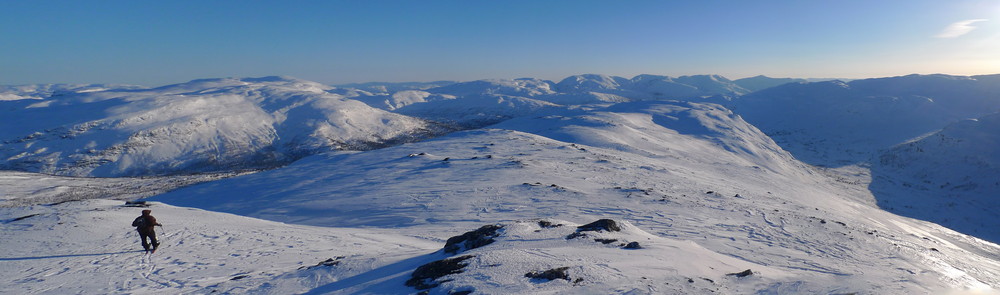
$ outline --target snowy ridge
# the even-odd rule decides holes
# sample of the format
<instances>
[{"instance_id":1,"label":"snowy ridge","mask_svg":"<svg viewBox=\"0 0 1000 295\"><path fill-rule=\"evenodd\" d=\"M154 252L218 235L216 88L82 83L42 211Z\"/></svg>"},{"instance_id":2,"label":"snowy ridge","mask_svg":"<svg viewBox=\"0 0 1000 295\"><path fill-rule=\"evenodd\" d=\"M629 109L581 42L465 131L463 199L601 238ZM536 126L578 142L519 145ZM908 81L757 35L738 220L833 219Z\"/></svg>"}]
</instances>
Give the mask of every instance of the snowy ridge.
<instances>
[{"instance_id":1,"label":"snowy ridge","mask_svg":"<svg viewBox=\"0 0 1000 295\"><path fill-rule=\"evenodd\" d=\"M312 82L283 77L237 79L204 79L147 90L112 90L53 97L27 106L19 101L11 102L12 110L5 111L4 125L13 126L14 122L25 122L17 128L2 128L0 150L6 168L63 175L96 176L147 175L274 167L313 153L335 149L366 149L392 142L422 137L433 128L424 121L371 108L362 103L326 92L332 87Z\"/></svg>"},{"instance_id":2,"label":"snowy ridge","mask_svg":"<svg viewBox=\"0 0 1000 295\"><path fill-rule=\"evenodd\" d=\"M798 83L809 82L805 79L793 78L773 78L762 75L734 80L732 82L752 92L753 92L790 83Z\"/></svg>"},{"instance_id":3,"label":"snowy ridge","mask_svg":"<svg viewBox=\"0 0 1000 295\"><path fill-rule=\"evenodd\" d=\"M568 77L556 84L556 89L563 92L574 93L594 92L612 94L630 98L634 100L667 99L680 99L687 100L719 95L728 96L736 96L745 94L750 92L730 80L718 75L701 75L683 76L675 78L664 76L644 74L628 79L603 75L588 74Z\"/></svg>"},{"instance_id":4,"label":"snowy ridge","mask_svg":"<svg viewBox=\"0 0 1000 295\"><path fill-rule=\"evenodd\" d=\"M60 95L101 91L115 89L141 89L145 87L130 85L100 84L37 84L33 85L24 85L8 86L0 85L0 101L19 100L30 99L35 100L39 100L50 97L54 95Z\"/></svg>"}]
</instances>

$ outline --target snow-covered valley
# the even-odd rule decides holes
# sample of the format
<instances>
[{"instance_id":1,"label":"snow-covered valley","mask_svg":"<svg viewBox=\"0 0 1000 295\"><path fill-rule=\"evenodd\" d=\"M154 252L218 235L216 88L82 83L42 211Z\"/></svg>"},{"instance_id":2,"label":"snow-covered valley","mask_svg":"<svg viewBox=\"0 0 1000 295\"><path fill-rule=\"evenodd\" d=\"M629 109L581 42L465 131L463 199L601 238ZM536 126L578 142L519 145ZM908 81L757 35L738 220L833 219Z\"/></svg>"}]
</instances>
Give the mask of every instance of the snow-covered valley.
<instances>
[{"instance_id":1,"label":"snow-covered valley","mask_svg":"<svg viewBox=\"0 0 1000 295\"><path fill-rule=\"evenodd\" d=\"M165 87L92 90L45 97L47 87L23 87L0 104L5 115L0 148L6 168L25 171L0 173L0 293L34 294L97 293L405 294L425 291L429 294L869 294L993 292L1000 288L1000 246L995 245L997 178L995 125L1000 96L990 77L913 76L866 80L791 84L750 92L785 80L729 80L719 76L672 77L641 75L631 79L582 74L557 82L529 79L334 87L285 77L199 80ZM164 227L159 233L164 247L152 256L142 253L136 232L126 224L144 208L125 207L123 201L143 197ZM26 172L87 176L158 175L140 178L74 178ZM950 210L939 210L943 190L951 192ZM233 174L189 174L205 170ZM911 199L910 192L932 185ZM980 120L949 125L967 117Z\"/></svg>"}]
</instances>

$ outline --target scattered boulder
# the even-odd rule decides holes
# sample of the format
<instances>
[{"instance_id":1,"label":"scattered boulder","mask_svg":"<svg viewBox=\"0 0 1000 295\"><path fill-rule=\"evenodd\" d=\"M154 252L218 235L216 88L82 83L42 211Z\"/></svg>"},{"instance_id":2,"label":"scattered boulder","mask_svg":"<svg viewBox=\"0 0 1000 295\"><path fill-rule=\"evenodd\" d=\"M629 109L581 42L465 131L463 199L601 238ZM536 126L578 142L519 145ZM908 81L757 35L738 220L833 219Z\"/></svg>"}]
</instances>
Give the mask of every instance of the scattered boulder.
<instances>
[{"instance_id":1,"label":"scattered boulder","mask_svg":"<svg viewBox=\"0 0 1000 295\"><path fill-rule=\"evenodd\" d=\"M324 267L335 266L340 264L341 260L345 258L345 256L339 256L335 258L329 258L313 266L305 267L301 267L298 269L311 269L319 267Z\"/></svg>"},{"instance_id":2,"label":"scattered boulder","mask_svg":"<svg viewBox=\"0 0 1000 295\"><path fill-rule=\"evenodd\" d=\"M578 232L587 231L609 231L614 232L621 231L621 227L614 220L608 219L601 219L594 222L580 226L579 226L577 230Z\"/></svg>"},{"instance_id":3,"label":"scattered boulder","mask_svg":"<svg viewBox=\"0 0 1000 295\"><path fill-rule=\"evenodd\" d=\"M627 244L622 248L626 249L642 249L638 242L634 241Z\"/></svg>"},{"instance_id":4,"label":"scattered boulder","mask_svg":"<svg viewBox=\"0 0 1000 295\"><path fill-rule=\"evenodd\" d=\"M538 220L538 225L543 228L551 228L560 227L564 225L562 224L555 224L549 221L545 220L540 220L539 222Z\"/></svg>"},{"instance_id":5,"label":"scattered boulder","mask_svg":"<svg viewBox=\"0 0 1000 295\"><path fill-rule=\"evenodd\" d=\"M587 236L582 232L591 231L608 231L610 232L621 231L621 227L614 220L608 219L602 219L580 226L578 226L576 232L571 234L566 237L567 240Z\"/></svg>"},{"instance_id":6,"label":"scattered boulder","mask_svg":"<svg viewBox=\"0 0 1000 295\"><path fill-rule=\"evenodd\" d=\"M595 242L599 242L604 244L608 244L613 243L619 241L616 239L603 239L597 238L599 239L594 239Z\"/></svg>"},{"instance_id":7,"label":"scattered boulder","mask_svg":"<svg viewBox=\"0 0 1000 295\"><path fill-rule=\"evenodd\" d=\"M525 277L549 281L557 279L563 279L569 281L570 279L566 271L567 271L569 267L561 267L547 270L541 272L533 271L525 274Z\"/></svg>"},{"instance_id":8,"label":"scattered boulder","mask_svg":"<svg viewBox=\"0 0 1000 295\"><path fill-rule=\"evenodd\" d=\"M448 258L428 263L419 267L411 274L411 278L405 282L405 285L421 290L431 289L438 286L443 283L449 280L439 281L436 280L447 275L461 273L463 268L469 264L462 262L475 256L469 255L463 256Z\"/></svg>"},{"instance_id":9,"label":"scattered boulder","mask_svg":"<svg viewBox=\"0 0 1000 295\"><path fill-rule=\"evenodd\" d=\"M455 254L459 252L481 247L495 242L494 238L499 235L498 231L504 226L498 225L486 225L476 230L465 233L461 235L452 237L447 240L443 249L445 253Z\"/></svg>"},{"instance_id":10,"label":"scattered boulder","mask_svg":"<svg viewBox=\"0 0 1000 295\"><path fill-rule=\"evenodd\" d=\"M740 278L749 276L754 274L751 269L747 269L747 270L741 272L735 273L730 273L726 275L733 276Z\"/></svg>"}]
</instances>

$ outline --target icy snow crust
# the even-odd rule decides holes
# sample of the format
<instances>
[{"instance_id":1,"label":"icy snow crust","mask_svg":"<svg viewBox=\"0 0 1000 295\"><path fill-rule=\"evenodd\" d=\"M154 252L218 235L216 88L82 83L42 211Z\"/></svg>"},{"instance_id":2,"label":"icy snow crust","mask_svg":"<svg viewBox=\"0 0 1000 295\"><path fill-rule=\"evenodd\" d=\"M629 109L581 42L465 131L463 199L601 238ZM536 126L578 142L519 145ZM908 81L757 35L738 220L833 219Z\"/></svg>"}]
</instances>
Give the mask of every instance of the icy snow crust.
<instances>
[{"instance_id":1,"label":"icy snow crust","mask_svg":"<svg viewBox=\"0 0 1000 295\"><path fill-rule=\"evenodd\" d=\"M388 113L408 122L470 126L499 123L428 140L372 150L343 150L309 155L285 167L188 186L147 199L164 228L160 231L163 249L145 257L129 224L142 208L123 207L121 201L93 200L0 208L0 293L36 294L95 293L409 294L421 291L405 284L420 266L450 264L460 270L424 280L429 295L469 291L478 294L749 294L872 294L993 292L1000 287L1000 246L928 222L902 217L879 209L868 182L848 180L841 170L815 168L800 162L742 116L699 95L680 101L657 101L655 93L636 91L640 81L664 89L682 84L724 96L740 91L718 75L687 79L645 75L631 79L584 74L558 83L533 79L493 80L405 89L405 93L378 93L378 85L367 85L369 91L340 89L288 78L210 79L130 93L232 93L233 89L271 91L254 97L279 105L295 97L337 97L326 110L339 110L345 105L376 114ZM170 188L165 180L72 179L11 172L0 174L0 189L9 204L25 196L66 197L53 191L89 186L126 200L135 196L115 189L123 183ZM492 224L496 229L488 242L453 252L442 251L447 239ZM963 123L942 131L947 136L988 143L992 117L982 117L977 124ZM601 219L615 220L620 230L581 231L578 226ZM931 166L895 166L887 178L902 179ZM108 109L140 111L140 105L113 100ZM155 109L158 99L128 96ZM95 93L71 97L101 103ZM421 119L387 112L409 109ZM301 114L287 111L285 121L295 121ZM931 144L914 141L915 146L931 149Z\"/></svg>"}]
</instances>

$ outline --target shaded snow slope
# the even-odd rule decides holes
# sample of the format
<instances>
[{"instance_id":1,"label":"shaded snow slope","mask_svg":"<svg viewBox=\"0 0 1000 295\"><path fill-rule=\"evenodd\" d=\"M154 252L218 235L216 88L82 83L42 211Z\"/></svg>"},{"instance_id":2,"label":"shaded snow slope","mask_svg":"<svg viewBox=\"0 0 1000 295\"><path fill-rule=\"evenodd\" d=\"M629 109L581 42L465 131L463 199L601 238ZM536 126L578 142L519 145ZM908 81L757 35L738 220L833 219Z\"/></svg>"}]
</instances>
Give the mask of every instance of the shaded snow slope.
<instances>
[{"instance_id":1,"label":"shaded snow slope","mask_svg":"<svg viewBox=\"0 0 1000 295\"><path fill-rule=\"evenodd\" d=\"M765 132L784 148L806 163L827 166L840 166L867 161L878 151L937 130L952 122L977 117L1000 110L1000 84L990 83L989 76L979 78L941 75L910 75L910 76L857 80L845 83L838 81L788 84L759 91L739 98L731 103L734 111Z\"/></svg>"},{"instance_id":2,"label":"shaded snow slope","mask_svg":"<svg viewBox=\"0 0 1000 295\"><path fill-rule=\"evenodd\" d=\"M368 227L442 233L441 229L474 228L496 222L550 218L584 223L606 217L626 221L654 235L676 241L690 241L705 249L788 274L785 278L772 277L748 283L723 281L680 290L753 290L777 293L922 293L953 289L987 289L1000 287L997 246L935 225L894 215L857 200L873 198L849 184L835 182L792 159L741 119L714 105L670 103L639 103L607 108L597 107L577 114L561 113L525 121L515 120L494 127L520 128L524 131L491 129L463 132L428 141L370 151L312 156L280 169L193 186L152 198L153 200L292 223L345 227ZM519 270L500 278L482 269L496 263L489 259L471 260L480 274L446 288L502 288L506 285L533 291L577 290L560 280L537 285L507 282L529 266L543 272L545 260L498 262ZM631 275L616 276L610 267L597 266L585 276L630 279ZM621 282L622 289L598 283L593 290L625 293L639 285ZM584 129L604 136L574 137L572 131ZM714 276L743 269L713 271ZM723 135L750 137L722 140ZM548 130L543 126L567 121ZM675 290L657 283L658 290ZM669 282L687 273L679 272Z\"/></svg>"},{"instance_id":3,"label":"shaded snow slope","mask_svg":"<svg viewBox=\"0 0 1000 295\"><path fill-rule=\"evenodd\" d=\"M39 101L19 101L1 102L0 154L4 168L63 175L97 176L147 175L271 167L289 162L302 156L333 149L366 149L419 136L430 128L424 121L372 108L360 102L326 92L331 87L312 82L283 77L236 79L205 79L151 89L129 90L110 90L50 97Z\"/></svg>"},{"instance_id":4,"label":"shaded snow slope","mask_svg":"<svg viewBox=\"0 0 1000 295\"><path fill-rule=\"evenodd\" d=\"M1000 114L993 114L981 118L962 121L952 124L940 131L915 141L899 145L882 153L872 166L873 181L871 189L879 199L879 205L892 212L934 222L996 242L1000 240L1000 224L995 217L1000 213L1000 142Z\"/></svg>"}]
</instances>

